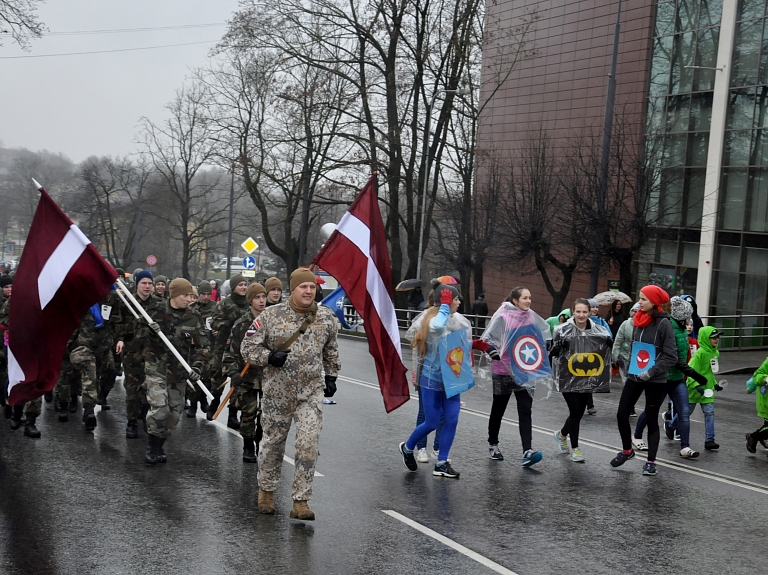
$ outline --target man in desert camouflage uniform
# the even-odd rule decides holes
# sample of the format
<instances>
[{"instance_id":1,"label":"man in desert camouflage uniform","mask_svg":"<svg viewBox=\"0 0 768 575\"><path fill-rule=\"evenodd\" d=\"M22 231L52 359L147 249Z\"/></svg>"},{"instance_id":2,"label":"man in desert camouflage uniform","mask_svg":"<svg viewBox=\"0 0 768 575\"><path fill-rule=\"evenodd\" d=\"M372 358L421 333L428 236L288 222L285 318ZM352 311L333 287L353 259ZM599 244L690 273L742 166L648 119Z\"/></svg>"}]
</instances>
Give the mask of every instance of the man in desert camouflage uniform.
<instances>
[{"instance_id":1,"label":"man in desert camouflage uniform","mask_svg":"<svg viewBox=\"0 0 768 575\"><path fill-rule=\"evenodd\" d=\"M260 445L258 479L259 485L258 506L260 513L271 514L275 513L274 492L279 482L286 441L292 421L296 424L295 453L295 473L292 490L293 506L289 517L313 521L315 515L307 505L312 493L312 482L317 461L322 417L323 395L331 397L336 390L336 376L340 367L337 342L337 321L332 311L322 306L318 307L314 300L317 288L315 275L307 269L301 268L291 273L290 284L291 293L288 302L269 307L254 321L255 333L242 341L241 348L242 357L254 367L263 367L262 386L262 423L264 435ZM290 342L295 333L298 337Z\"/></svg>"},{"instance_id":2,"label":"man in desert camouflage uniform","mask_svg":"<svg viewBox=\"0 0 768 575\"><path fill-rule=\"evenodd\" d=\"M229 345L223 356L223 367L224 375L231 378L231 384L235 391L232 400L238 410L242 410L242 420L240 424L240 432L243 437L243 461L247 463L257 463L258 445L262 438L261 413L261 367L251 366L244 376L240 375L246 363L241 354L240 349L243 338L255 334L254 322L264 310L266 302L266 292L262 284L254 283L249 285L246 294L246 299L249 305L249 311L234 324L229 340Z\"/></svg>"},{"instance_id":3,"label":"man in desert camouflage uniform","mask_svg":"<svg viewBox=\"0 0 768 575\"><path fill-rule=\"evenodd\" d=\"M202 380L208 389L211 389L212 371L213 366L212 363L213 353L211 331L212 314L216 307L216 302L211 301L212 288L209 282L203 281L197 286L198 294L198 299L190 307L201 316L203 326L207 333L209 344L209 355L211 358L202 373ZM196 415L198 402L200 407L203 412L208 411L208 403L205 395L197 385L194 391L187 385L186 397L189 403L186 416L193 419Z\"/></svg>"},{"instance_id":4,"label":"man in desert camouflage uniform","mask_svg":"<svg viewBox=\"0 0 768 575\"><path fill-rule=\"evenodd\" d=\"M193 287L187 279L177 278L169 284L169 299L149 313L154 322L140 327L136 335L145 361L147 398L150 407L146 420L149 437L145 460L149 464L163 463L167 461L163 445L181 418L188 379L196 385L209 358L208 336L199 315L189 307L193 300ZM187 359L193 370L189 375L158 335L161 330L181 356Z\"/></svg>"},{"instance_id":5,"label":"man in desert camouflage uniform","mask_svg":"<svg viewBox=\"0 0 768 575\"><path fill-rule=\"evenodd\" d=\"M222 392L221 385L225 380L222 369L222 358L234 323L248 311L248 304L245 297L247 289L247 281L242 275L238 274L231 277L232 294L218 303L211 318L211 327L212 333L215 338L213 363L212 368L211 392L214 397L207 412L207 419L212 420L213 416L219 405ZM231 404L227 425L235 429L240 428L237 419L237 409Z\"/></svg>"},{"instance_id":6,"label":"man in desert camouflage uniform","mask_svg":"<svg viewBox=\"0 0 768 575\"><path fill-rule=\"evenodd\" d=\"M135 336L137 327L145 323L144 318L135 319L132 313L121 303L121 317L123 318L122 339L117 345L124 344L122 348L126 413L127 417L126 438L138 438L138 419L143 419L147 409L145 379L145 363L141 351L141 343ZM134 294L137 301L150 314L156 307L164 305L165 301L153 295L154 285L152 274L145 270L138 270L135 275L136 287Z\"/></svg>"}]
</instances>

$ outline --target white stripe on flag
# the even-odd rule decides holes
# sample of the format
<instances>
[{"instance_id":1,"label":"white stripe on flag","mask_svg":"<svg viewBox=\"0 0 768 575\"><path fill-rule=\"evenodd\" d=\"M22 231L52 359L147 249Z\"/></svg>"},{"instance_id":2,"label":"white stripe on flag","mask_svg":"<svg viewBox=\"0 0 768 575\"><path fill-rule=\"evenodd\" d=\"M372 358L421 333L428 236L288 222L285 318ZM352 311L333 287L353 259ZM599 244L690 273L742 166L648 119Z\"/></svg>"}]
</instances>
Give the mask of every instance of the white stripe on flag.
<instances>
[{"instance_id":1,"label":"white stripe on flag","mask_svg":"<svg viewBox=\"0 0 768 575\"><path fill-rule=\"evenodd\" d=\"M25 380L25 375L21 367L12 352L11 348L7 347L8 363L8 375L9 381L7 390L9 395L12 388L17 384Z\"/></svg>"},{"instance_id":2,"label":"white stripe on flag","mask_svg":"<svg viewBox=\"0 0 768 575\"><path fill-rule=\"evenodd\" d=\"M399 331L393 303L387 291L377 267L370 254L370 230L364 223L348 211L342 218L337 227L337 231L342 234L354 244L368 259L366 279L366 287L375 308L398 354L402 361L402 354Z\"/></svg>"},{"instance_id":3,"label":"white stripe on flag","mask_svg":"<svg viewBox=\"0 0 768 575\"><path fill-rule=\"evenodd\" d=\"M44 310L47 305L53 298L65 279L71 268L83 253L90 242L77 226L73 224L60 243L48 259L38 277L38 288L41 310Z\"/></svg>"}]
</instances>

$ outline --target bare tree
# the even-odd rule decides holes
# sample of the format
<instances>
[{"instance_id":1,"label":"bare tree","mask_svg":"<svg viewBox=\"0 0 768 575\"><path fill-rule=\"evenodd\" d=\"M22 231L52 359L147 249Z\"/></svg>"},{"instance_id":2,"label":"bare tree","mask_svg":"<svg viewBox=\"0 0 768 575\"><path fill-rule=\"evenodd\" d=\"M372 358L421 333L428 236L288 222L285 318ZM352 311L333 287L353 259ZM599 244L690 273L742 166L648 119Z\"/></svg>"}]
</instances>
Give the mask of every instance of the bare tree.
<instances>
[{"instance_id":1,"label":"bare tree","mask_svg":"<svg viewBox=\"0 0 768 575\"><path fill-rule=\"evenodd\" d=\"M44 0L0 0L0 32L9 34L22 49L29 50L31 40L41 37L46 28L44 24L38 20L37 7ZM3 39L0 35L0 47Z\"/></svg>"}]
</instances>

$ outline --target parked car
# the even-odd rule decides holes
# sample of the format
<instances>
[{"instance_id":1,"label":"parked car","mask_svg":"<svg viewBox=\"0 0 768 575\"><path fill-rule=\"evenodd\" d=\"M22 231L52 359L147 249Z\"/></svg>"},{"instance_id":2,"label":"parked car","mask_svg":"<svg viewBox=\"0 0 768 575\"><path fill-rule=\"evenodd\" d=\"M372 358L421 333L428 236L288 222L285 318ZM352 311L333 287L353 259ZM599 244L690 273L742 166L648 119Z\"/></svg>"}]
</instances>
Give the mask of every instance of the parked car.
<instances>
[{"instance_id":1,"label":"parked car","mask_svg":"<svg viewBox=\"0 0 768 575\"><path fill-rule=\"evenodd\" d=\"M243 265L243 258L233 257L230 260L230 268L232 272L240 272L246 269ZM227 261L224 257L223 259L213 265L212 267L214 271L226 271L227 267Z\"/></svg>"}]
</instances>

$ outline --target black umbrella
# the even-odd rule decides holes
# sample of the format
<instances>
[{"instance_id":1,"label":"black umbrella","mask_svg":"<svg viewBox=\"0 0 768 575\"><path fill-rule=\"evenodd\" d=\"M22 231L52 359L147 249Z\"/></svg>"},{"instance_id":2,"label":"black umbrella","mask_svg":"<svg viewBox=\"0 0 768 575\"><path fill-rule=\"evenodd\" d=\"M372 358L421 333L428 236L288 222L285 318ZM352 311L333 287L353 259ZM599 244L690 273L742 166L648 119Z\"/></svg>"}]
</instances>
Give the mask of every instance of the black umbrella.
<instances>
[{"instance_id":1,"label":"black umbrella","mask_svg":"<svg viewBox=\"0 0 768 575\"><path fill-rule=\"evenodd\" d=\"M425 281L418 279L408 279L399 283L395 289L395 290L400 292L413 290L418 287L422 287L427 284Z\"/></svg>"}]
</instances>

